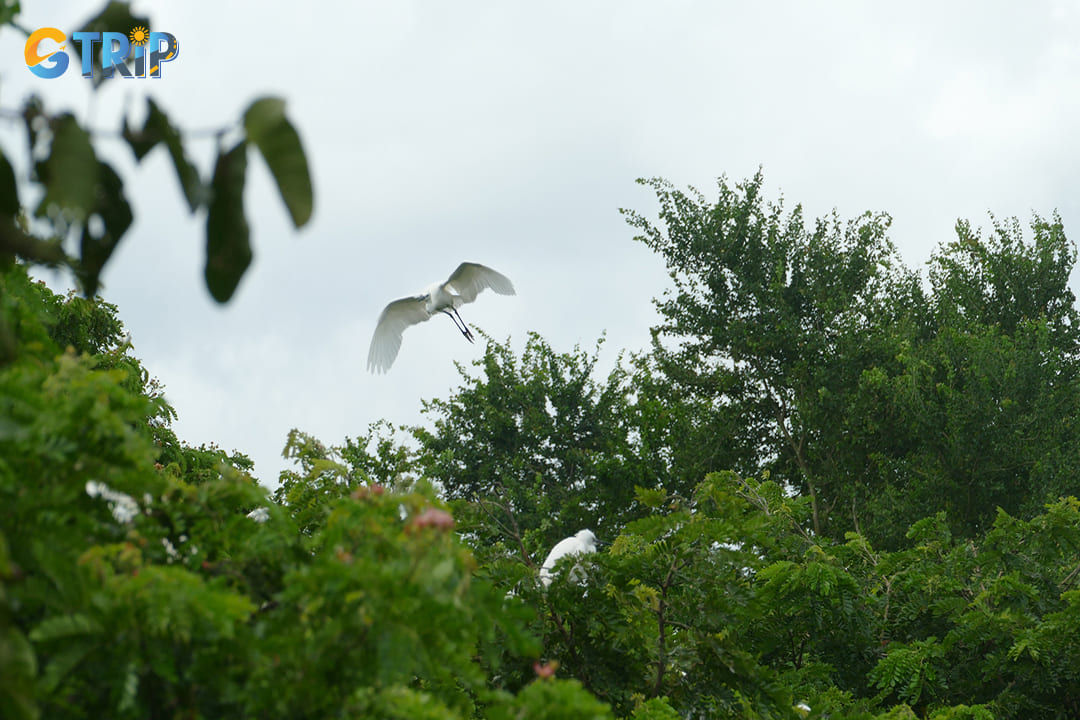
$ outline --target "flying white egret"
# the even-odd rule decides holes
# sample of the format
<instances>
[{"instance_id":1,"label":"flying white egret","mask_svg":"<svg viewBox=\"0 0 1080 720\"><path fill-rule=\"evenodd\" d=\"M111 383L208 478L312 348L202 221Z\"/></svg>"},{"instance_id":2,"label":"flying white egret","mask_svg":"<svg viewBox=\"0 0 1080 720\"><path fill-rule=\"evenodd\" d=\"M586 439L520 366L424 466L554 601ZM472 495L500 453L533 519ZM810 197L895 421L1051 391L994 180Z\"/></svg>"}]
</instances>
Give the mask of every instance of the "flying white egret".
<instances>
[{"instance_id":1,"label":"flying white egret","mask_svg":"<svg viewBox=\"0 0 1080 720\"><path fill-rule=\"evenodd\" d=\"M441 312L449 316L468 341L473 342L475 338L457 312L457 308L466 303L473 302L481 291L489 288L501 295L514 295L515 291L511 281L499 272L480 264L466 262L459 265L445 282L432 284L422 294L395 300L387 305L380 316L370 344L368 359L368 370L374 372L385 372L390 368L400 349L403 331L408 327L427 320L437 312Z\"/></svg>"},{"instance_id":2,"label":"flying white egret","mask_svg":"<svg viewBox=\"0 0 1080 720\"><path fill-rule=\"evenodd\" d=\"M558 560L567 555L585 554L595 552L599 541L591 530L586 529L580 531L573 536L563 539L554 546L542 564L539 574L541 582L545 588L549 586L552 580L552 571ZM571 574L581 580L580 573L576 566Z\"/></svg>"}]
</instances>

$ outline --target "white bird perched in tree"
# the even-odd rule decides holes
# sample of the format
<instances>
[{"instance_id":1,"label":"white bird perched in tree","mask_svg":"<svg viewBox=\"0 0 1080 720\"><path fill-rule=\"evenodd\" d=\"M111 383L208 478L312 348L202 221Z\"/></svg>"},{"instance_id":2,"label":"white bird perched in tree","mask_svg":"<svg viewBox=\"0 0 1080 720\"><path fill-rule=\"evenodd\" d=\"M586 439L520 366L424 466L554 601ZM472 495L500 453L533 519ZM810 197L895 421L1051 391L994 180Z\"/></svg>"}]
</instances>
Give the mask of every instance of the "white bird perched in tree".
<instances>
[{"instance_id":1,"label":"white bird perched in tree","mask_svg":"<svg viewBox=\"0 0 1080 720\"><path fill-rule=\"evenodd\" d=\"M429 286L422 294L393 301L387 305L380 316L369 348L368 369L373 372L385 372L390 368L399 351L404 330L410 326L427 320L437 312L441 312L449 316L468 341L473 343L474 337L457 312L457 308L466 303L473 302L481 291L489 288L502 295L514 295L515 291L511 281L499 272L480 264L466 262L459 265L446 281Z\"/></svg>"},{"instance_id":2,"label":"white bird perched in tree","mask_svg":"<svg viewBox=\"0 0 1080 720\"><path fill-rule=\"evenodd\" d=\"M246 514L246 517L258 523L263 523L270 519L269 510L267 507L259 507Z\"/></svg>"},{"instance_id":3,"label":"white bird perched in tree","mask_svg":"<svg viewBox=\"0 0 1080 720\"><path fill-rule=\"evenodd\" d=\"M552 580L552 571L558 560L568 555L584 554L595 552L599 541L591 530L586 529L580 531L573 536L563 539L554 546L542 564L539 574L541 582L545 588L549 586ZM580 573L576 566L571 574L581 580Z\"/></svg>"}]
</instances>

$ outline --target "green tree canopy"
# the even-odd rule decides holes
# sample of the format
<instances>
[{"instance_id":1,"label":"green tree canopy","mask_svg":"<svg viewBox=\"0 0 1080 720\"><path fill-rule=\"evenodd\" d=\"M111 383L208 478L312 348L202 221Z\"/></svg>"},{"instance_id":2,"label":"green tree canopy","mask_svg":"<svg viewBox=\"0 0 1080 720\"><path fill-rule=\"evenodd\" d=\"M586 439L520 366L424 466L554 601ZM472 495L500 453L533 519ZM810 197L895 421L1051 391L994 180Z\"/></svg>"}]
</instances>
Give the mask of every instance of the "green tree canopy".
<instances>
[{"instance_id":1,"label":"green tree canopy","mask_svg":"<svg viewBox=\"0 0 1080 720\"><path fill-rule=\"evenodd\" d=\"M965 223L957 224L958 238L933 256L927 289L900 260L887 237L888 216L867 214L845 224L834 215L809 224L798 206L789 212L762 197L763 175L754 178L732 185L721 178L716 200L652 180L660 206L657 222L635 212L626 213L640 240L665 258L675 287L656 303L665 321L654 330L654 352L646 361L649 395L679 406L674 419L697 448L723 448L694 457L698 472L725 469L717 460L748 474L768 468L776 478L811 499L813 530L841 539L846 531L859 530L890 547L902 543L905 529L927 513L944 508L956 531L971 535L987 528L999 507L1029 516L1060 495L1075 492L1077 381L1077 321L1075 299L1066 284L1077 255L1058 221L1032 220L1033 242L1027 243L1017 222L997 223L986 240Z\"/></svg>"},{"instance_id":2,"label":"green tree canopy","mask_svg":"<svg viewBox=\"0 0 1080 720\"><path fill-rule=\"evenodd\" d=\"M257 717L606 718L611 711L572 680L536 677L509 690L495 679L505 656L524 666L536 658L539 646L526 630L523 609L475 574L474 557L452 530L455 522L432 492L384 492L380 485L351 485L348 493L286 495L283 508L249 475L250 460L212 447L192 448L177 442L169 427L174 414L130 352L114 307L99 300L56 296L15 264L0 276L3 319L19 337L12 360L0 367L0 588L0 716L17 720L38 718ZM317 486L333 468L305 459L295 485ZM296 434L297 457L312 457L321 445Z\"/></svg>"},{"instance_id":3,"label":"green tree canopy","mask_svg":"<svg viewBox=\"0 0 1080 720\"><path fill-rule=\"evenodd\" d=\"M549 547L564 537L589 526L602 537L612 537L635 515L634 486L655 487L662 479L654 475L652 464L641 455L632 410L631 388L620 364L603 379L594 378L600 345L591 355L577 348L571 353L558 353L538 335L530 334L519 359L507 345L491 343L479 364L483 377L471 377L462 368L463 386L448 400L433 400L425 405L425 412L433 421L433 429L416 428L415 435L421 446L421 466L424 476L440 486L449 501L457 502L490 520L476 527L491 529L491 539L528 538L530 546Z\"/></svg>"}]
</instances>

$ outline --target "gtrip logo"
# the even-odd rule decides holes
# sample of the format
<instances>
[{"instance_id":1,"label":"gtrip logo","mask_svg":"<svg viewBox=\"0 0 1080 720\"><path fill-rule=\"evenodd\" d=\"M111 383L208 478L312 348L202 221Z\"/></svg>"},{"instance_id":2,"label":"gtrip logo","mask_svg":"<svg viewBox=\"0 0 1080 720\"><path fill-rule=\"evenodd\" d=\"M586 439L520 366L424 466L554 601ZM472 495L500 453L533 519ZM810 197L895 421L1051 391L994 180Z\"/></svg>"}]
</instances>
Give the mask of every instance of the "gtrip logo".
<instances>
[{"instance_id":1,"label":"gtrip logo","mask_svg":"<svg viewBox=\"0 0 1080 720\"><path fill-rule=\"evenodd\" d=\"M162 65L178 58L178 42L172 34L164 32L150 32L142 26L134 28L128 35L117 32L74 32L71 38L78 46L83 78L92 78L94 74L95 49L100 49L100 67L102 76L108 78L117 74L125 78L160 78ZM30 34L23 51L28 69L40 78L51 79L61 76L68 68L70 60L65 43L68 37L60 30L52 27L42 27Z\"/></svg>"}]
</instances>

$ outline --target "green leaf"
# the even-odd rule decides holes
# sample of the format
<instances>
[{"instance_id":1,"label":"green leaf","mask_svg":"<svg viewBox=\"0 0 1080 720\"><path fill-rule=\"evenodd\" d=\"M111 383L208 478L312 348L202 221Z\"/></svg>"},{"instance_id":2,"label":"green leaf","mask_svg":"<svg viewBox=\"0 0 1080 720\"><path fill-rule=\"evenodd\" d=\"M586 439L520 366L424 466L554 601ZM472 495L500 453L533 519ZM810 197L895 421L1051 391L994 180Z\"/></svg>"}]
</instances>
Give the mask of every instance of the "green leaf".
<instances>
[{"instance_id":1,"label":"green leaf","mask_svg":"<svg viewBox=\"0 0 1080 720\"><path fill-rule=\"evenodd\" d=\"M2 150L0 150L0 216L6 218L15 216L20 210L15 173L13 169Z\"/></svg>"},{"instance_id":2,"label":"green leaf","mask_svg":"<svg viewBox=\"0 0 1080 720\"><path fill-rule=\"evenodd\" d=\"M313 208L313 190L307 161L297 132L284 113L285 102L280 98L266 97L254 101L244 114L244 124L248 141L257 147L265 160L274 178L295 227L300 228L309 221Z\"/></svg>"},{"instance_id":3,"label":"green leaf","mask_svg":"<svg viewBox=\"0 0 1080 720\"><path fill-rule=\"evenodd\" d=\"M33 694L34 678L36 674L36 659L32 646L15 627L8 627L0 630L0 716L14 720L36 720L39 716L39 710L34 701Z\"/></svg>"},{"instance_id":4,"label":"green leaf","mask_svg":"<svg viewBox=\"0 0 1080 720\"><path fill-rule=\"evenodd\" d=\"M388 684L400 681L402 677L406 677L413 673L418 659L416 634L415 629L394 624L387 624L379 635L376 643L378 663L377 664L379 681Z\"/></svg>"},{"instance_id":5,"label":"green leaf","mask_svg":"<svg viewBox=\"0 0 1080 720\"><path fill-rule=\"evenodd\" d=\"M225 303L231 298L241 278L251 262L253 256L250 244L250 230L244 213L243 196L246 168L246 146L242 141L227 152L218 156L211 187L212 196L209 205L207 220L207 250L205 274L208 289L217 302Z\"/></svg>"},{"instance_id":6,"label":"green leaf","mask_svg":"<svg viewBox=\"0 0 1080 720\"><path fill-rule=\"evenodd\" d=\"M97 201L90 218L82 227L80 246L81 260L78 273L85 294L89 296L97 293L100 272L113 253L119 241L129 228L133 220L132 210L123 193L123 182L117 173L105 162L99 164L100 181L97 186ZM100 230L95 226L100 223Z\"/></svg>"},{"instance_id":7,"label":"green leaf","mask_svg":"<svg viewBox=\"0 0 1080 720\"><path fill-rule=\"evenodd\" d=\"M666 698L660 697L650 699L634 710L633 720L678 720L682 717L669 705Z\"/></svg>"},{"instance_id":8,"label":"green leaf","mask_svg":"<svg viewBox=\"0 0 1080 720\"><path fill-rule=\"evenodd\" d=\"M147 125L156 129L161 135L168 149L190 209L193 213L201 205L204 197L203 187L197 171L185 154L180 133L173 127L168 118L157 106L152 100L148 100L149 110Z\"/></svg>"},{"instance_id":9,"label":"green leaf","mask_svg":"<svg viewBox=\"0 0 1080 720\"><path fill-rule=\"evenodd\" d=\"M22 111L22 117L27 139L27 152L33 157L42 133L48 126L48 118L45 114L42 100L36 95L31 94L23 104Z\"/></svg>"},{"instance_id":10,"label":"green leaf","mask_svg":"<svg viewBox=\"0 0 1080 720\"><path fill-rule=\"evenodd\" d=\"M90 32L121 32L127 35L135 26L150 27L149 17L132 15L129 3L112 1L98 15L87 21L79 31ZM92 83L95 90L107 79L101 74L101 61L102 43L93 43L93 74ZM69 43L81 52L83 43Z\"/></svg>"},{"instance_id":11,"label":"green leaf","mask_svg":"<svg viewBox=\"0 0 1080 720\"><path fill-rule=\"evenodd\" d=\"M244 114L244 125L250 141L258 143L260 138L285 119L285 102L282 98L274 97L264 97L253 101Z\"/></svg>"},{"instance_id":12,"label":"green leaf","mask_svg":"<svg viewBox=\"0 0 1080 720\"><path fill-rule=\"evenodd\" d=\"M660 508L667 500L667 494L664 488L651 489L638 486L634 486L635 500L647 508L654 509Z\"/></svg>"},{"instance_id":13,"label":"green leaf","mask_svg":"<svg viewBox=\"0 0 1080 720\"><path fill-rule=\"evenodd\" d=\"M2 581L11 575L12 569L10 553L6 539L4 535L0 532L0 602L4 597L3 586Z\"/></svg>"},{"instance_id":14,"label":"green leaf","mask_svg":"<svg viewBox=\"0 0 1080 720\"><path fill-rule=\"evenodd\" d=\"M137 160L141 161L162 139L159 134L154 134L149 126L150 122L149 115L142 130L134 130L129 124L126 115L122 122L122 136L132 150ZM148 101L152 104L152 100Z\"/></svg>"},{"instance_id":15,"label":"green leaf","mask_svg":"<svg viewBox=\"0 0 1080 720\"><path fill-rule=\"evenodd\" d=\"M52 616L39 624L30 632L29 639L36 643L43 643L62 638L69 638L73 636L90 635L101 632L101 625L83 614L75 613L76 614Z\"/></svg>"},{"instance_id":16,"label":"green leaf","mask_svg":"<svg viewBox=\"0 0 1080 720\"><path fill-rule=\"evenodd\" d=\"M512 717L534 720L604 720L613 717L610 707L585 690L577 679L555 679L547 681L535 681L524 687L512 703L514 711Z\"/></svg>"},{"instance_id":17,"label":"green leaf","mask_svg":"<svg viewBox=\"0 0 1080 720\"><path fill-rule=\"evenodd\" d=\"M74 221L83 221L96 202L99 166L88 134L69 113L56 118L52 124L53 137L49 157L38 165L38 177L47 189L35 213L39 218L48 215L52 207L68 212Z\"/></svg>"},{"instance_id":18,"label":"green leaf","mask_svg":"<svg viewBox=\"0 0 1080 720\"><path fill-rule=\"evenodd\" d=\"M21 10L19 0L0 0L0 24L5 24L10 22L14 17L18 15Z\"/></svg>"},{"instance_id":19,"label":"green leaf","mask_svg":"<svg viewBox=\"0 0 1080 720\"><path fill-rule=\"evenodd\" d=\"M203 203L205 192L197 171L185 154L181 133L172 124L167 116L152 99L148 99L148 111L146 120L141 131L132 131L125 118L123 128L123 136L131 148L137 160L141 161L159 142L163 141L170 154L189 208L193 212Z\"/></svg>"},{"instance_id":20,"label":"green leaf","mask_svg":"<svg viewBox=\"0 0 1080 720\"><path fill-rule=\"evenodd\" d=\"M51 655L41 675L42 688L50 694L60 685L62 681L73 673L87 655L97 648L98 644L94 639L64 644L56 653Z\"/></svg>"}]
</instances>

